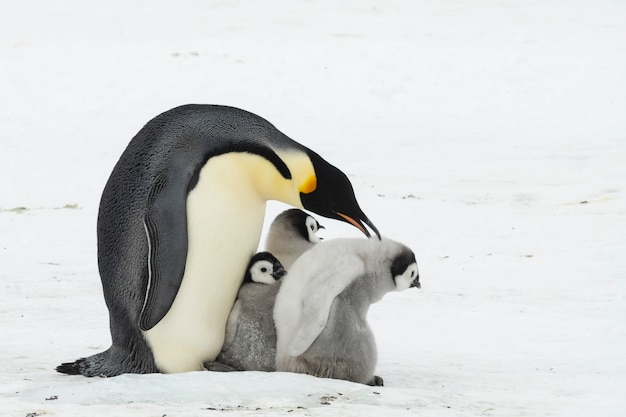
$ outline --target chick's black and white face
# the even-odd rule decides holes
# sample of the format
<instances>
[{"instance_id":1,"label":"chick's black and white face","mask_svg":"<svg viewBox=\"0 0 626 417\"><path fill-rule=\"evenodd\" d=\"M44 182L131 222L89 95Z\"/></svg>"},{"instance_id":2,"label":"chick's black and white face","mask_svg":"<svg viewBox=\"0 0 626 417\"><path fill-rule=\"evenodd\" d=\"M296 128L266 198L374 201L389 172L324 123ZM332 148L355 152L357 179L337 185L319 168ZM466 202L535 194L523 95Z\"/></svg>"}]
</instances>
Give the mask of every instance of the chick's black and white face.
<instances>
[{"instance_id":1,"label":"chick's black and white face","mask_svg":"<svg viewBox=\"0 0 626 417\"><path fill-rule=\"evenodd\" d=\"M307 216L305 220L305 224L308 238L309 242L314 243L319 243L322 239L318 236L316 234L322 226L318 223L316 219L311 216Z\"/></svg>"},{"instance_id":2,"label":"chick's black and white face","mask_svg":"<svg viewBox=\"0 0 626 417\"><path fill-rule=\"evenodd\" d=\"M409 249L405 247L394 259L391 266L391 274L395 283L397 292L412 287L422 288L419 281L419 274L417 264L414 253Z\"/></svg>"},{"instance_id":3,"label":"chick's black and white face","mask_svg":"<svg viewBox=\"0 0 626 417\"><path fill-rule=\"evenodd\" d=\"M405 271L398 275L394 275L394 280L396 284L396 290L401 291L407 289L411 287L415 287L420 288L421 286L419 282L419 274L417 264L416 262L410 264L406 267Z\"/></svg>"},{"instance_id":4,"label":"chick's black and white face","mask_svg":"<svg viewBox=\"0 0 626 417\"><path fill-rule=\"evenodd\" d=\"M273 284L284 274L284 270L281 271L282 268L269 261L265 260L259 260L253 264L250 268L250 273L252 281L256 283Z\"/></svg>"}]
</instances>

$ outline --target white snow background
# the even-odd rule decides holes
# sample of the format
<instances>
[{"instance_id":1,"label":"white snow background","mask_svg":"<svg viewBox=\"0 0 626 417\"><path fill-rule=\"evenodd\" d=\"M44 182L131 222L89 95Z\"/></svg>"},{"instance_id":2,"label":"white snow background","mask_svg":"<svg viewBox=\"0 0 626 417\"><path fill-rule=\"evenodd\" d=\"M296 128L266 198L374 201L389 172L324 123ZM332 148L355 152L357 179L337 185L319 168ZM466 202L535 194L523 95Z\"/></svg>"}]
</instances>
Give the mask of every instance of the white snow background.
<instances>
[{"instance_id":1,"label":"white snow background","mask_svg":"<svg viewBox=\"0 0 626 417\"><path fill-rule=\"evenodd\" d=\"M430 1L154 1L2 0L0 18L0 414L8 416L199 416L300 415L323 416L622 416L626 414L626 2L605 0L573 1L452 0ZM378 371L386 386L377 388L295 374L201 372L173 375L127 375L107 379L60 375L53 370L60 363L102 351L109 346L108 318L97 270L95 225L100 194L113 166L131 138L149 119L172 107L189 103L226 104L258 113L294 139L310 147L349 175L361 205L383 234L412 246L418 258L423 289L390 294L371 308L369 317L379 345ZM354 228L319 217L327 228L323 237L360 236ZM271 203L267 221L285 207Z\"/></svg>"}]
</instances>

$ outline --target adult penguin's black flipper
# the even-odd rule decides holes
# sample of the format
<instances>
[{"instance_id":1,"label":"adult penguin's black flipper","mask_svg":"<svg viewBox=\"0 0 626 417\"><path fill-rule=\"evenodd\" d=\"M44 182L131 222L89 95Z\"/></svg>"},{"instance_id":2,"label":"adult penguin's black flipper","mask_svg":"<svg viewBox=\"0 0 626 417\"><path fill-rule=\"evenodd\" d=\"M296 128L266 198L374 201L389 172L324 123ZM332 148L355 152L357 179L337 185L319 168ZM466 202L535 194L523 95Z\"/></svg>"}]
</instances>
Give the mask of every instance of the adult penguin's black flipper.
<instances>
[{"instance_id":1,"label":"adult penguin's black flipper","mask_svg":"<svg viewBox=\"0 0 626 417\"><path fill-rule=\"evenodd\" d=\"M144 219L144 224L148 241L148 283L143 307L140 316L139 326L142 331L150 330L166 315L173 303L183 279L188 248L186 206L186 197L191 175L188 171L173 171L173 174L165 174L160 176L153 186L148 197L147 208Z\"/></svg>"}]
</instances>

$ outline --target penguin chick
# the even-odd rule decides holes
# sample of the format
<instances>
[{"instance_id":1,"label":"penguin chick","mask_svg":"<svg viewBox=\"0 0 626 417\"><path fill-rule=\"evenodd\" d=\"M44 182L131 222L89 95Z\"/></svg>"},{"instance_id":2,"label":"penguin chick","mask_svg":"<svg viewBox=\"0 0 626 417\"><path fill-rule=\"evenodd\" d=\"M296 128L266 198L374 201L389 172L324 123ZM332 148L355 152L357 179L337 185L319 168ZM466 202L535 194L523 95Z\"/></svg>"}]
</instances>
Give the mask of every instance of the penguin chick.
<instances>
[{"instance_id":1,"label":"penguin chick","mask_svg":"<svg viewBox=\"0 0 626 417\"><path fill-rule=\"evenodd\" d=\"M267 236L265 248L280 260L283 266L288 270L296 259L303 253L321 241L321 238L316 235L319 229L325 229L314 217L299 209L288 209L279 214L274 220L271 225Z\"/></svg>"},{"instance_id":2,"label":"penguin chick","mask_svg":"<svg viewBox=\"0 0 626 417\"><path fill-rule=\"evenodd\" d=\"M252 257L249 264L235 303L227 321L225 341L221 351L214 362L208 362L204 365L207 370L214 371L229 371L246 370L275 371L276 335L272 314L275 297L280 285L279 279L287 273L278 259L268 252L259 252Z\"/></svg>"},{"instance_id":3,"label":"penguin chick","mask_svg":"<svg viewBox=\"0 0 626 417\"><path fill-rule=\"evenodd\" d=\"M382 385L382 378L373 375L378 357L374 335L367 321L367 313L370 305L380 300L387 292L415 287L420 288L418 270L414 253L404 245L388 239L334 239L316 245L297 259L281 286L276 298L274 316L277 335L276 370L311 374L315 376L347 380L372 385Z\"/></svg>"},{"instance_id":4,"label":"penguin chick","mask_svg":"<svg viewBox=\"0 0 626 417\"><path fill-rule=\"evenodd\" d=\"M279 260L269 252L266 251L257 253L251 258L242 283L242 286L249 283L266 284L273 284L283 277L287 272Z\"/></svg>"}]
</instances>

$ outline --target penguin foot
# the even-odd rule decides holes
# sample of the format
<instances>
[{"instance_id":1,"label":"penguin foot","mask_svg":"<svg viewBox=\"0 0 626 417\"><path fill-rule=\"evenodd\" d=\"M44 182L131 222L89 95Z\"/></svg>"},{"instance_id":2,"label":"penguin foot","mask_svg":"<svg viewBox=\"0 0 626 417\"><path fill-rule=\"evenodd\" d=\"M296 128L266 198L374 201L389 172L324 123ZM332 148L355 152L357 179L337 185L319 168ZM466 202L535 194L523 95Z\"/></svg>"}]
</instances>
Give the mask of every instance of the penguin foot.
<instances>
[{"instance_id":1,"label":"penguin foot","mask_svg":"<svg viewBox=\"0 0 626 417\"><path fill-rule=\"evenodd\" d=\"M367 385L374 386L384 386L383 379L382 377L374 375L371 380L367 383Z\"/></svg>"},{"instance_id":2,"label":"penguin foot","mask_svg":"<svg viewBox=\"0 0 626 417\"><path fill-rule=\"evenodd\" d=\"M56 367L56 371L62 373L70 375L82 375L88 377L111 377L126 373L146 374L149 373L158 373L159 370L154 363L152 357L145 354L139 358L133 352L112 347L106 351L85 358L81 358L73 362L63 363Z\"/></svg>"},{"instance_id":3,"label":"penguin foot","mask_svg":"<svg viewBox=\"0 0 626 417\"><path fill-rule=\"evenodd\" d=\"M208 371L217 372L228 372L239 371L239 370L228 365L223 364L219 362L206 362L203 364L204 368Z\"/></svg>"}]
</instances>

